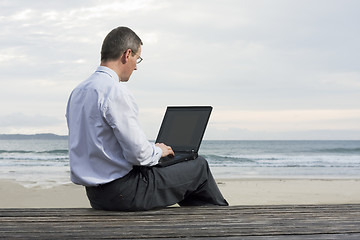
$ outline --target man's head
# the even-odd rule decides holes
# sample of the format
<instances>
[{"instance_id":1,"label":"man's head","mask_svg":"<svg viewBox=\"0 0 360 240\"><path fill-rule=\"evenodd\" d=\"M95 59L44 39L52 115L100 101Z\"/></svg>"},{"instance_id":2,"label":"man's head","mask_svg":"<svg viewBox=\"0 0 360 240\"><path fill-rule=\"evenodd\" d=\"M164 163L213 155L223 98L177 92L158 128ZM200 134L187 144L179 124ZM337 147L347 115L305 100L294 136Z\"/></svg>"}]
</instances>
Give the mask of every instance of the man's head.
<instances>
[{"instance_id":1,"label":"man's head","mask_svg":"<svg viewBox=\"0 0 360 240\"><path fill-rule=\"evenodd\" d=\"M132 30L126 27L119 27L112 30L106 37L103 42L101 53L101 64L109 67L116 71L119 76L120 81L128 81L134 69L136 71L136 61L140 58L142 41Z\"/></svg>"}]
</instances>

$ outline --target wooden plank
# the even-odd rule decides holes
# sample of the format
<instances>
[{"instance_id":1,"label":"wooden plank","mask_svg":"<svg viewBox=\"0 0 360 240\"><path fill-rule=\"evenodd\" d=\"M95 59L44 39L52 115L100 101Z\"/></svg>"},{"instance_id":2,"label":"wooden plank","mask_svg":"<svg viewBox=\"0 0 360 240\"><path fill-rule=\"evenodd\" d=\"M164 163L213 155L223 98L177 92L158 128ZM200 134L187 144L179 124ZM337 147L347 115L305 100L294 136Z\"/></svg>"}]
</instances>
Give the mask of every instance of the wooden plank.
<instances>
[{"instance_id":1,"label":"wooden plank","mask_svg":"<svg viewBox=\"0 0 360 240\"><path fill-rule=\"evenodd\" d=\"M90 209L0 209L0 237L7 238L27 239L31 238L42 239L62 239L66 238L79 239L106 239L113 238L118 239L165 238L169 239L176 238L206 238L229 239L241 236L244 239L258 239L265 236L270 239L324 239L333 238L360 239L360 204L352 205L308 205L286 206L244 206L222 207L195 207L179 208L175 207L152 211L140 212L117 212L97 211Z\"/></svg>"}]
</instances>

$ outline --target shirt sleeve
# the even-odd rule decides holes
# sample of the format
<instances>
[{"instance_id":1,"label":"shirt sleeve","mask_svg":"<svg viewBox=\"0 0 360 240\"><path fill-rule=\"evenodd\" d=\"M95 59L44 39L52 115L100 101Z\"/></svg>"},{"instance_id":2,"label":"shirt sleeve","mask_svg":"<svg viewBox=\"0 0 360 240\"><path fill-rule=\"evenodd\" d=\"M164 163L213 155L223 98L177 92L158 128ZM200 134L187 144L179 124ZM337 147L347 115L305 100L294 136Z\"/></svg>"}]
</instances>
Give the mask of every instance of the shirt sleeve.
<instances>
[{"instance_id":1,"label":"shirt sleeve","mask_svg":"<svg viewBox=\"0 0 360 240\"><path fill-rule=\"evenodd\" d=\"M108 103L104 110L104 116L109 125L111 126L121 148L125 159L134 165L152 166L157 164L162 154L162 150L153 143L148 141L138 122L138 108L132 95L132 94L123 89L122 91L118 91L115 95L108 99Z\"/></svg>"}]
</instances>

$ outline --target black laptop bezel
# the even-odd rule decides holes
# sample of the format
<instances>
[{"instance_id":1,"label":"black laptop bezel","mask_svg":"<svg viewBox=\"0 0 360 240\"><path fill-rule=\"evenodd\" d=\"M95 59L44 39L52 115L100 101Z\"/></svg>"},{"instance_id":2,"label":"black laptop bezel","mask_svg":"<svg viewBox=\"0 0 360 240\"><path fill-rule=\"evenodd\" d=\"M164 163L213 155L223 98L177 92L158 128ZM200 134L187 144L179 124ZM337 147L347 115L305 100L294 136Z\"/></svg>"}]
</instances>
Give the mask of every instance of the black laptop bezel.
<instances>
[{"instance_id":1,"label":"black laptop bezel","mask_svg":"<svg viewBox=\"0 0 360 240\"><path fill-rule=\"evenodd\" d=\"M169 115L169 112L176 111L203 111L207 114L204 119L205 121L201 134L198 140L194 146L171 146L174 152L190 152L197 153L199 149L208 124L213 107L211 106L168 106L167 108L162 122L155 142L157 143L161 140L164 144L168 144L165 142L163 142L161 138L164 130L164 124Z\"/></svg>"}]
</instances>

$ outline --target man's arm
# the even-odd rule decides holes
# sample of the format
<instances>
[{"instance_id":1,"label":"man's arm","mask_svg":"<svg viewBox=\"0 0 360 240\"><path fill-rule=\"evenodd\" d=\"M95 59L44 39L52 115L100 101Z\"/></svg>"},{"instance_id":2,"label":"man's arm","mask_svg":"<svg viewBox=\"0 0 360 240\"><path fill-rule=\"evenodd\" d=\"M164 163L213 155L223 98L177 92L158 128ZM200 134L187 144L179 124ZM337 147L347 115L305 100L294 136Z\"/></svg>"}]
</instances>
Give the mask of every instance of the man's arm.
<instances>
[{"instance_id":1,"label":"man's arm","mask_svg":"<svg viewBox=\"0 0 360 240\"><path fill-rule=\"evenodd\" d=\"M174 153L169 147L164 144L156 145L148 141L138 122L137 115L137 106L132 95L126 88L117 85L118 89L114 89L113 96L107 101L107 105L104 111L103 115L107 122L112 128L115 135L122 149L122 153L126 160L130 162L134 165L151 166L156 165L162 155L166 156Z\"/></svg>"}]
</instances>

